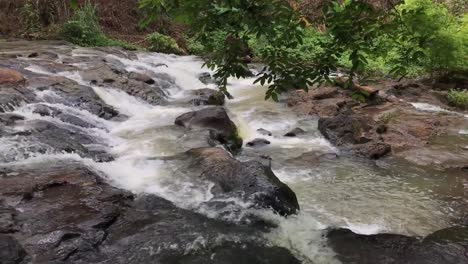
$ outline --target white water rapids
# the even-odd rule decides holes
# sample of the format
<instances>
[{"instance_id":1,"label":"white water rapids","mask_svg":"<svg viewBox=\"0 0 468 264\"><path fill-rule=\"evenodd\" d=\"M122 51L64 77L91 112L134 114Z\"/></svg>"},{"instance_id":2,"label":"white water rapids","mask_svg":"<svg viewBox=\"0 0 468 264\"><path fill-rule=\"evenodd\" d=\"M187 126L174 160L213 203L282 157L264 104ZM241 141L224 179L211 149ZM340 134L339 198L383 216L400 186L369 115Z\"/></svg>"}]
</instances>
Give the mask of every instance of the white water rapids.
<instances>
[{"instance_id":1,"label":"white water rapids","mask_svg":"<svg viewBox=\"0 0 468 264\"><path fill-rule=\"evenodd\" d=\"M438 191L438 186L434 187L439 180L421 176L424 172L406 169L403 165L383 163L379 166L348 159L334 159L316 164L296 165L289 160L310 152L327 154L338 152L318 132L316 118L296 116L284 103L264 101L265 87L255 86L252 79L230 79L228 89L235 98L227 102L226 108L239 129L245 143L257 138L266 138L271 144L255 151L246 147L238 159L247 159L253 154L269 155L272 159L272 167L276 175L297 193L301 208L299 215L285 219L266 212L258 212L278 223L279 227L271 233L266 235L271 244L286 247L306 261L312 263L336 263L332 251L323 244L322 229L329 227L347 227L358 233L370 234L380 232L391 232L415 235L424 235L449 225L445 202L433 198L433 193ZM175 79L176 86L169 88L170 105L164 106L152 106L119 90L94 86L84 82L78 72L65 72L58 74L92 88L107 103L129 117L126 121L120 122L103 120L86 111L52 103L48 104L78 116L97 125L98 128L82 128L88 133L102 139L116 159L106 163L97 163L74 154L64 154L48 153L26 158L18 157L18 162L35 162L47 160L51 162L58 159L78 159L91 167L104 173L111 184L137 193L149 193L156 194L173 202L180 207L199 211L216 218L216 212L204 211L200 204L214 198L211 193L212 183L172 177L177 167L170 163L153 157L166 157L181 153L193 147L185 135L173 125L176 117L200 107L181 106L177 102L186 101L187 91L207 87L198 80L198 75L206 71L198 58L146 53L140 53L137 60L123 59L112 55L108 56L121 61L127 70L148 73L167 73ZM62 123L57 119L32 113L30 106L26 105L13 111L30 119L45 119L52 122ZM282 135L299 126L308 132L304 137L289 138ZM26 69L41 74L54 75L38 67L33 64ZM38 96L52 98L57 95L49 92L38 92ZM256 131L261 128L271 131L272 136L265 136ZM88 50L74 50L74 56L87 55ZM1 148L13 148L6 142L0 142ZM163 62L168 67L155 67Z\"/></svg>"}]
</instances>

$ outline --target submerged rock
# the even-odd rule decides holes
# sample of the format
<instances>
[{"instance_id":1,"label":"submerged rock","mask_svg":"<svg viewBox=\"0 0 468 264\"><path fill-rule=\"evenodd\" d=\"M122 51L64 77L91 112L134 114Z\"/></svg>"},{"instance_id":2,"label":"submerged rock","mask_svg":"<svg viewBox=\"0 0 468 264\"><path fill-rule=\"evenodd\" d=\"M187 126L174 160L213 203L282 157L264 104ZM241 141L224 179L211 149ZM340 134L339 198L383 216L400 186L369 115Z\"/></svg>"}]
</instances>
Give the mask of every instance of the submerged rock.
<instances>
[{"instance_id":1,"label":"submerged rock","mask_svg":"<svg viewBox=\"0 0 468 264\"><path fill-rule=\"evenodd\" d=\"M238 134L236 125L231 120L223 107L210 107L200 110L186 113L176 118L175 124L190 129L194 128L209 129L211 139L227 147L231 152L236 152L242 148L242 140Z\"/></svg>"},{"instance_id":2,"label":"submerged rock","mask_svg":"<svg viewBox=\"0 0 468 264\"><path fill-rule=\"evenodd\" d=\"M338 229L329 231L327 237L330 245L337 254L338 259L345 264L349 263L372 264L408 263L415 264L451 264L468 263L468 227L450 227L436 232L422 239L417 237L411 237L400 235L388 234L362 235L356 234L349 230L345 229Z\"/></svg>"},{"instance_id":3,"label":"submerged rock","mask_svg":"<svg viewBox=\"0 0 468 264\"><path fill-rule=\"evenodd\" d=\"M261 147L271 144L271 142L265 139L261 138L256 138L258 139L255 139L247 143L247 146L252 147Z\"/></svg>"},{"instance_id":4,"label":"submerged rock","mask_svg":"<svg viewBox=\"0 0 468 264\"><path fill-rule=\"evenodd\" d=\"M257 128L257 132L263 135L270 136L272 136L272 133L269 131L262 128L258 129Z\"/></svg>"},{"instance_id":5,"label":"submerged rock","mask_svg":"<svg viewBox=\"0 0 468 264\"><path fill-rule=\"evenodd\" d=\"M284 135L286 137L296 137L302 135L306 133L306 131L300 128L296 128L292 130Z\"/></svg>"},{"instance_id":6,"label":"submerged rock","mask_svg":"<svg viewBox=\"0 0 468 264\"><path fill-rule=\"evenodd\" d=\"M202 179L206 179L216 184L212 189L212 193L216 196L225 197L237 197L246 202L251 203L253 208L261 208L270 209L282 215L288 215L296 213L299 209L298 201L294 192L285 184L280 181L269 167L263 165L257 161L241 162L232 157L229 153L220 148L199 148L187 152L186 154L191 161L189 166L190 174L197 175Z\"/></svg>"}]
</instances>

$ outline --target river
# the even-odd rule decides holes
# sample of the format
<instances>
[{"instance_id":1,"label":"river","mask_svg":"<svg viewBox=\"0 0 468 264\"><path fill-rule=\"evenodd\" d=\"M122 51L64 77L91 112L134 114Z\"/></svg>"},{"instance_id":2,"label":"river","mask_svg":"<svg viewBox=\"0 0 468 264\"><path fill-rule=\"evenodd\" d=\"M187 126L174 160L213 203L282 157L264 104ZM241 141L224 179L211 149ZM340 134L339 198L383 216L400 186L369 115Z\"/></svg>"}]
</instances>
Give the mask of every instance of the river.
<instances>
[{"instance_id":1,"label":"river","mask_svg":"<svg viewBox=\"0 0 468 264\"><path fill-rule=\"evenodd\" d=\"M244 148L237 158L241 160L248 160L262 156L271 158L271 166L278 178L292 188L298 197L301 209L298 215L285 218L277 216L265 211L257 213L277 223L278 227L265 235L270 244L288 248L307 263L340 263L334 257L333 251L326 246L321 231L328 227L345 227L362 234L391 233L422 236L451 225L457 218L456 201L463 199L464 186L459 177L436 171L426 167L415 167L396 159L385 159L377 162L342 156L317 130L317 117L299 115L291 111L283 100L278 103L264 100L265 87L253 84L254 78L242 79L229 79L228 91L235 97L225 103L228 113L239 129L239 133L244 141ZM18 154L14 162L23 163L62 159L76 159L103 173L111 184L138 194L145 193L155 194L171 201L179 207L192 210L216 218L219 214L203 207L203 203L214 198L210 191L213 185L208 181L195 181L182 173L177 173L177 164L164 159L198 146L174 124L175 117L203 107L185 104L191 97L190 91L206 87L197 77L201 74L210 71L202 67L203 62L198 57L166 55L153 53L137 53L138 60L128 59L88 49L74 49L71 56L100 56L121 61L127 70L150 74L166 74L173 78L175 84L167 89L169 103L159 106L151 105L120 90L89 84L75 71L53 73L35 64L34 59L24 59L29 65L26 69L34 73L65 77L92 88L103 101L129 117L123 121L110 121L99 118L84 110L69 107L53 101L55 94L48 92L37 92L37 96L48 99L49 105L93 123L97 127L85 129L88 134L100 139L110 147L108 151L116 157L114 161L98 163L74 154L47 153L22 156ZM34 114L29 103L13 110L31 120L42 119L62 125L62 120ZM258 138L267 139L271 144L256 148L247 147L246 143ZM284 137L286 133L298 127L307 132L297 137ZM85 61L74 65L81 68L91 67ZM2 142L0 148L12 148L7 142ZM266 129L271 135L261 134L258 129ZM208 88L216 88L212 83Z\"/></svg>"}]
</instances>

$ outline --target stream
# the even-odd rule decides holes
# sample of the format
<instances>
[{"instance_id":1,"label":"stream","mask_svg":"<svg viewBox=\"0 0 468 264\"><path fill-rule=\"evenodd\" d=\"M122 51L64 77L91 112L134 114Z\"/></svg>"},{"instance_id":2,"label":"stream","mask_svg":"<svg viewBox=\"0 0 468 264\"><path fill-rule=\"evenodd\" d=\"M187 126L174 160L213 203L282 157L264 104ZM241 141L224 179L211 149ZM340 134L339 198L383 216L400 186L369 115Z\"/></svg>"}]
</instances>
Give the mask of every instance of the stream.
<instances>
[{"instance_id":1,"label":"stream","mask_svg":"<svg viewBox=\"0 0 468 264\"><path fill-rule=\"evenodd\" d=\"M243 162L261 157L268 161L277 177L296 193L301 210L298 214L284 218L265 210L256 210L256 214L278 225L272 231L264 234L266 240L272 245L287 248L305 263L339 263L332 249L327 247L322 231L329 227L344 227L361 234L394 233L415 236L425 236L437 230L453 225L459 218L459 205L461 201L466 202L465 190L468 186L462 175L433 170L429 167L416 167L395 158L388 158L376 162L353 157L342 156L318 131L318 118L311 116L300 116L290 110L283 100L278 103L263 100L266 88L253 84L254 78L242 79L230 79L228 89L235 99L226 101L226 110L238 128L244 143L243 150L235 157ZM153 194L171 201L178 207L200 213L209 217L235 222L239 216L222 214L203 204L215 198L211 192L214 184L205 180L194 180L178 170L179 164L166 158L179 154L199 146L199 142L174 125L174 120L182 114L206 107L187 104L192 97L191 91L205 87L216 89L214 84L205 85L199 79L199 75L210 71L202 67L203 62L198 57L168 55L152 53L136 53L136 60L91 49L77 48L67 55L66 47L57 46L54 50L60 54L56 61L65 60L70 56L76 61L72 65L81 69L92 67L92 62L75 58L96 56L121 63L127 72L138 72L150 75L155 79L163 75L169 81L166 88L167 102L161 105L152 105L121 90L90 84L75 70L54 72L36 63L35 58L23 58L21 62L29 64L25 69L36 75L64 77L85 86L91 87L102 100L129 118L122 120L105 120L85 110L64 105L60 101L60 96L51 91L36 91L36 96L43 99L49 107L53 107L91 123L92 127L79 129L101 142L90 147L104 150L116 157L113 161L97 162L89 158L84 158L75 153L62 153L51 150L44 153L25 153L26 145L0 137L0 150L5 161L2 165L54 162L61 160L76 160L101 173L111 185L139 194ZM40 115L34 112L34 102L16 107L11 113L22 115L28 120L45 120L61 126L65 123L58 118ZM250 147L246 144L257 138L267 139L271 144L259 147ZM304 130L305 134L295 137L284 137L286 133L298 127ZM250 209L240 201L233 201L241 208ZM259 129L268 130L272 135L261 133Z\"/></svg>"}]
</instances>

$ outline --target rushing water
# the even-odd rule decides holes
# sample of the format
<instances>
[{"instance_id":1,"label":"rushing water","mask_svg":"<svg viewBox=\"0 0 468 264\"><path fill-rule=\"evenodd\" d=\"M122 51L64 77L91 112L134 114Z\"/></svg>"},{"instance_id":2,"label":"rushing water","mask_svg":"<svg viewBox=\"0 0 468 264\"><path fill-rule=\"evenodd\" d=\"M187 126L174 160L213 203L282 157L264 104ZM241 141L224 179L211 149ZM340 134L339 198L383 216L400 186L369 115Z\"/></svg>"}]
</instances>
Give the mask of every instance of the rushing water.
<instances>
[{"instance_id":1,"label":"rushing water","mask_svg":"<svg viewBox=\"0 0 468 264\"><path fill-rule=\"evenodd\" d=\"M458 199L464 199L463 190L466 186L457 177L433 171L428 168L411 167L400 161L389 159L377 163L351 158L335 158L338 151L321 136L317 128L317 119L309 116L298 116L284 104L264 100L265 87L252 84L254 79L230 79L228 88L234 97L226 106L231 117L236 123L245 142L258 138L266 138L272 144L258 149L245 148L238 158L245 161L254 156L265 155L271 157L273 170L279 178L294 190L299 200L301 208L299 215L285 219L266 212L258 212L276 221L279 227L267 236L271 244L287 247L303 259L316 263L334 263L333 253L324 244L321 231L327 227L347 227L358 233L370 234L380 232L390 232L415 235L423 235L448 226L456 216L452 203ZM96 163L73 154L60 154L48 153L22 162L61 158L80 159L88 165L105 173L109 181L116 186L138 193L153 193L172 201L179 206L215 216L214 212L201 211L200 204L213 198L210 190L214 184L207 182L195 182L188 177L174 177L177 165L159 158L177 154L194 147L188 137L173 125L175 118L183 113L200 108L182 104L188 97L188 91L205 87L198 79L199 74L207 71L198 58L144 53L138 55L138 60L123 59L113 55L104 55L110 58L120 60L128 70L148 73L167 73L175 79L175 85L168 90L170 101L167 106L153 106L116 89L92 86L95 92L108 104L113 106L130 119L122 122L106 121L84 111L53 103L54 94L39 91L38 96L49 98L49 105L81 117L97 125L97 128L84 129L88 133L100 138L110 147L109 152L117 157L115 161L104 163ZM30 104L14 110L30 119L45 119L59 124L60 120L33 114ZM308 132L303 136L292 138L282 136L298 126ZM89 86L81 78L78 72L63 72L59 75ZM73 51L73 56L98 56L91 50L82 49ZM53 75L31 62L28 70L41 74ZM270 131L272 135L267 137L258 132L260 128ZM307 159L307 155L317 157L323 154L324 159ZM0 147L11 148L6 142L0 142ZM162 63L168 67L156 66ZM422 104L414 107L428 107ZM85 62L80 67L88 67ZM20 161L26 157L17 157Z\"/></svg>"}]
</instances>

